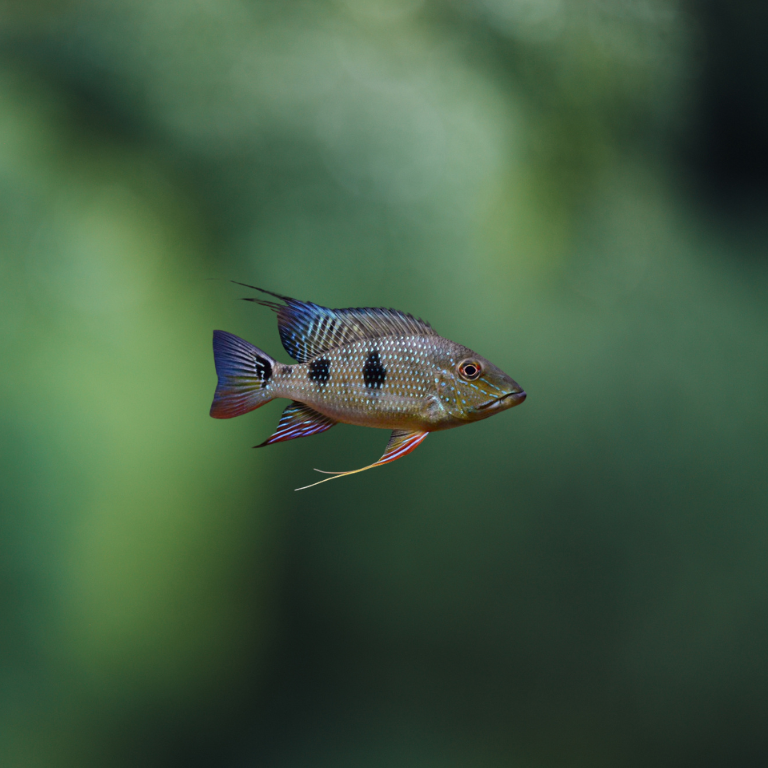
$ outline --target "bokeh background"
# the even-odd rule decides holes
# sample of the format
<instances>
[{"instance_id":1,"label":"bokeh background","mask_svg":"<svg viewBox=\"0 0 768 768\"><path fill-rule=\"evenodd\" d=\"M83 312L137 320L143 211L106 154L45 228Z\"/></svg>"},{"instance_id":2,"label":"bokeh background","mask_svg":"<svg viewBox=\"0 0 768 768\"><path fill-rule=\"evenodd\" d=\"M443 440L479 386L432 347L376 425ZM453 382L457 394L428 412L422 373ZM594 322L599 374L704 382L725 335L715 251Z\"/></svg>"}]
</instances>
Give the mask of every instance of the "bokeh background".
<instances>
[{"instance_id":1,"label":"bokeh background","mask_svg":"<svg viewBox=\"0 0 768 768\"><path fill-rule=\"evenodd\" d=\"M28 0L0 3L0 762L11 768L190 766L374 768L740 767L768 765L768 57L765 46L768 6L760 2L652 0ZM236 332L285 362L272 312L237 300L247 293L232 278L330 306L394 306L428 319L440 333L476 349L506 370L530 392L524 406L470 427L437 434L402 462L297 494L292 489L317 479L310 468L352 469L379 457L387 434L343 425L321 436L252 451L277 425L279 403L225 423L207 416L215 381L210 339L214 327Z\"/></svg>"}]
</instances>

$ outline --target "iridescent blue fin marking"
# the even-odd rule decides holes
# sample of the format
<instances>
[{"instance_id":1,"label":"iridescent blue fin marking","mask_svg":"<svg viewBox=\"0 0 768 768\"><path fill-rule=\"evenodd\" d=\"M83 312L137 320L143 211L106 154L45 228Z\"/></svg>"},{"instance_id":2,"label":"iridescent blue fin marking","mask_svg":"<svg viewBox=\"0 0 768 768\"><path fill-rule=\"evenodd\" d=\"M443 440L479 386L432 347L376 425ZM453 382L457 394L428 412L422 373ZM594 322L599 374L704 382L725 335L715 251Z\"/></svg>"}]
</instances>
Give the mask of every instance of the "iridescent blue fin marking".
<instances>
[{"instance_id":1,"label":"iridescent blue fin marking","mask_svg":"<svg viewBox=\"0 0 768 768\"><path fill-rule=\"evenodd\" d=\"M395 461L414 450L426 437L430 433L405 430L393 430L383 456L375 463L356 470L343 472L331 472L320 470L314 470L325 474L329 474L333 476L295 490L303 490L328 481L360 472Z\"/></svg>"},{"instance_id":2,"label":"iridescent blue fin marking","mask_svg":"<svg viewBox=\"0 0 768 768\"><path fill-rule=\"evenodd\" d=\"M388 336L435 336L435 332L428 323L409 314L392 309L376 308L361 308L331 309L309 302L301 301L253 286L233 281L237 284L257 290L283 300L285 304L262 299L250 298L245 299L268 307L278 313L278 326L281 339L287 353L301 364L338 346L362 339L370 339Z\"/></svg>"},{"instance_id":3,"label":"iridescent blue fin marking","mask_svg":"<svg viewBox=\"0 0 768 768\"><path fill-rule=\"evenodd\" d=\"M275 431L271 437L260 445L253 447L261 447L275 443L320 433L332 428L337 422L315 411L307 405L297 401L293 401L285 409Z\"/></svg>"},{"instance_id":4,"label":"iridescent blue fin marking","mask_svg":"<svg viewBox=\"0 0 768 768\"><path fill-rule=\"evenodd\" d=\"M248 412L257 408L273 399L269 386L275 361L268 355L250 343L232 334L218 330L213 333L213 350L218 382L210 412L213 418L231 418Z\"/></svg>"}]
</instances>

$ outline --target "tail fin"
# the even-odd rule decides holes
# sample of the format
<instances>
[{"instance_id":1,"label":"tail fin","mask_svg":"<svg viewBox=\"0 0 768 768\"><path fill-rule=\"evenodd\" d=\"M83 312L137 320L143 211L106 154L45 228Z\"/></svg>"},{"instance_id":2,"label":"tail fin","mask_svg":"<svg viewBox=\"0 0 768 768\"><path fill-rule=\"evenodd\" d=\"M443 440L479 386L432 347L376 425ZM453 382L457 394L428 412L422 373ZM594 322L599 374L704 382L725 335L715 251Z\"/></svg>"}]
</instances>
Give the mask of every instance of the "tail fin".
<instances>
[{"instance_id":1,"label":"tail fin","mask_svg":"<svg viewBox=\"0 0 768 768\"><path fill-rule=\"evenodd\" d=\"M213 349L218 382L210 412L213 418L231 418L251 411L270 401L273 397L268 386L272 376L275 361L268 355L248 342L232 334L217 330L213 333Z\"/></svg>"}]
</instances>

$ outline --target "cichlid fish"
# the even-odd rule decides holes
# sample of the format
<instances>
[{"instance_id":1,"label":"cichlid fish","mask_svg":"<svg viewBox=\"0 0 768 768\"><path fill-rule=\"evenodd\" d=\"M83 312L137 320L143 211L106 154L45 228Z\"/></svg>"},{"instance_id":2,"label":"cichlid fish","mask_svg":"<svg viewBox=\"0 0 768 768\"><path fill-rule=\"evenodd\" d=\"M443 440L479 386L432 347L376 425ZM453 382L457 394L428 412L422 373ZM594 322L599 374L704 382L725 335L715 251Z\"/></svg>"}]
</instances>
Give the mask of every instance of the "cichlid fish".
<instances>
[{"instance_id":1,"label":"cichlid fish","mask_svg":"<svg viewBox=\"0 0 768 768\"><path fill-rule=\"evenodd\" d=\"M218 383L210 413L213 418L231 418L253 410L276 398L290 398L273 435L258 447L324 432L339 422L393 430L385 452L376 463L348 472L325 472L332 475L316 484L389 463L414 450L430 432L456 427L489 417L523 402L527 395L513 379L477 353L438 335L427 322L400 311L381 308L331 309L237 282L278 299L285 303L256 298L245 298L276 311L279 333L285 350L298 364L285 366L245 340L224 331L213 331L213 347Z\"/></svg>"}]
</instances>

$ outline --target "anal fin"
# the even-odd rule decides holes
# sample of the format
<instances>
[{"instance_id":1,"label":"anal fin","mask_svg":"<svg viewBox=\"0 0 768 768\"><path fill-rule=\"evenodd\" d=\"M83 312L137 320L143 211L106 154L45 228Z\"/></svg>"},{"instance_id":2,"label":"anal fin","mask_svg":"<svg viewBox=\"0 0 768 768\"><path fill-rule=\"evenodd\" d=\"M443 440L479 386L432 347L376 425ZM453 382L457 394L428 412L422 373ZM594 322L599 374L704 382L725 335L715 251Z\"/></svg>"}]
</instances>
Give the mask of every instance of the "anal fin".
<instances>
[{"instance_id":1,"label":"anal fin","mask_svg":"<svg viewBox=\"0 0 768 768\"><path fill-rule=\"evenodd\" d=\"M329 474L333 476L295 490L302 490L330 480L357 473L397 460L414 450L426 437L430 433L426 432L407 430L393 430L384 453L380 459L375 463L356 470L341 472L330 472L322 470L314 470L325 474Z\"/></svg>"},{"instance_id":2,"label":"anal fin","mask_svg":"<svg viewBox=\"0 0 768 768\"><path fill-rule=\"evenodd\" d=\"M319 413L303 403L294 400L286 407L272 436L261 444L253 447L261 447L275 443L321 433L333 427L337 422L330 418Z\"/></svg>"}]
</instances>

